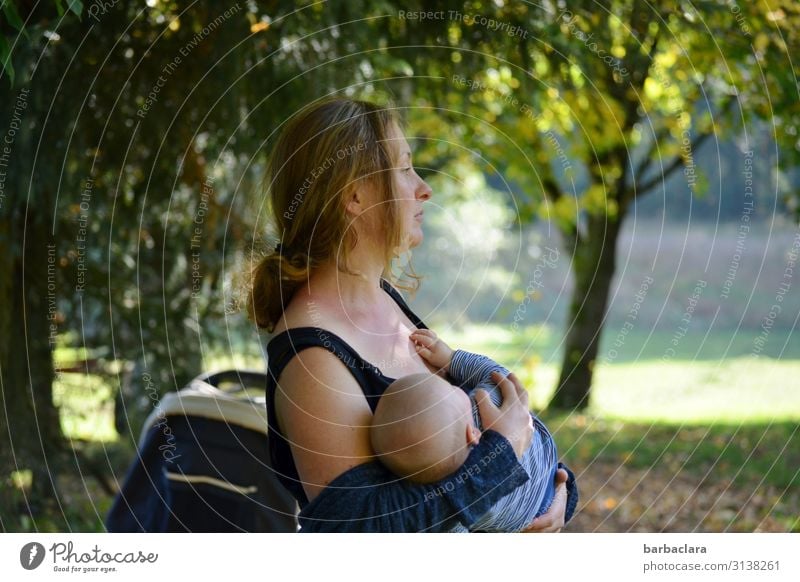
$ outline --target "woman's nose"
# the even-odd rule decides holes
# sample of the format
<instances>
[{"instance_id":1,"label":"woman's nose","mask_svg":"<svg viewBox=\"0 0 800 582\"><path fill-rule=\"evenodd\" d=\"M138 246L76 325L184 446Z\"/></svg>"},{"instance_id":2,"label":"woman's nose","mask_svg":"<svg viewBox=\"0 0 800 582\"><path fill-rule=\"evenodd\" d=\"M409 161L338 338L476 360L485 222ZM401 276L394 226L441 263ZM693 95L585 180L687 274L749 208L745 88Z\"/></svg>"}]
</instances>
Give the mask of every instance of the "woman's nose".
<instances>
[{"instance_id":1,"label":"woman's nose","mask_svg":"<svg viewBox=\"0 0 800 582\"><path fill-rule=\"evenodd\" d=\"M417 198L424 201L430 199L432 194L432 190L428 184L423 180L420 186L417 191Z\"/></svg>"}]
</instances>

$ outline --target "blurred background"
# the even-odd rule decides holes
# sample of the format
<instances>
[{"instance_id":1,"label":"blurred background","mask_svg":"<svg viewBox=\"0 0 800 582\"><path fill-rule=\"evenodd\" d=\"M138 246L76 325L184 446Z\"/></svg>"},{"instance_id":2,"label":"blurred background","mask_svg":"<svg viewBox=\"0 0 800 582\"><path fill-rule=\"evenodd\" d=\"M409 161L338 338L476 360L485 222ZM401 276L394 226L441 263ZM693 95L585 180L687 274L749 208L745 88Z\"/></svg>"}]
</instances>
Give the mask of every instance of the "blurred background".
<instances>
[{"instance_id":1,"label":"blurred background","mask_svg":"<svg viewBox=\"0 0 800 582\"><path fill-rule=\"evenodd\" d=\"M277 241L261 183L266 156L284 120L304 105L333 93L392 104L404 119L416 166L435 192L426 208L425 243L413 252L412 265L425 281L408 303L450 346L486 353L516 373L530 389L534 409L551 428L563 459L578 474L582 503L569 531L800 531L800 342L795 337L800 308L798 203L800 98L794 59L800 52L800 7L793 1L437 2L104 2L4 0L0 14L0 362L0 527L5 531L98 531L135 449L143 421L160 398L204 371L232 368L263 370L259 333L241 312L243 271Z\"/></svg>"}]
</instances>

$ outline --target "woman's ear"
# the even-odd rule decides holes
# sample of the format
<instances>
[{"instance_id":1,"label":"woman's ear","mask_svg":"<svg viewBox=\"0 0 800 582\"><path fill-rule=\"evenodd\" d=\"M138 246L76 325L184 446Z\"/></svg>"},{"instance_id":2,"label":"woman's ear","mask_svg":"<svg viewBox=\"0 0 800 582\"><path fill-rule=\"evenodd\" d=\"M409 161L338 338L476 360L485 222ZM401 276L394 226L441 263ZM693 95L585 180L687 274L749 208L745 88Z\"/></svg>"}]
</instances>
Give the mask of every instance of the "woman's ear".
<instances>
[{"instance_id":1,"label":"woman's ear","mask_svg":"<svg viewBox=\"0 0 800 582\"><path fill-rule=\"evenodd\" d=\"M357 188L355 188L349 193L349 197L346 208L348 214L352 215L354 217L360 215L363 210L361 208L361 196L359 193Z\"/></svg>"},{"instance_id":2,"label":"woman's ear","mask_svg":"<svg viewBox=\"0 0 800 582\"><path fill-rule=\"evenodd\" d=\"M348 201L346 207L347 212L354 217L359 216L367 209L369 198L367 190L367 185L360 179L351 189L348 195Z\"/></svg>"}]
</instances>

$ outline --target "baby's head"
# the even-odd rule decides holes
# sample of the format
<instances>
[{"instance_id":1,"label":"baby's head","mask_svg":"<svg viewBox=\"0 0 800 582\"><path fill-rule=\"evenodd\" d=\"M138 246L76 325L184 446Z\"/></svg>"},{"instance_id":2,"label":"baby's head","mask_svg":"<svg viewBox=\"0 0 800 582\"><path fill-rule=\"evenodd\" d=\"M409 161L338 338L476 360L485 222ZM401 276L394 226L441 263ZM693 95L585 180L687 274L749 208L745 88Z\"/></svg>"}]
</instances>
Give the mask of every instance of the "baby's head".
<instances>
[{"instance_id":1,"label":"baby's head","mask_svg":"<svg viewBox=\"0 0 800 582\"><path fill-rule=\"evenodd\" d=\"M380 398L371 426L371 438L373 449L383 463L396 474L415 482L426 483L437 481L452 473L462 465L469 453L469 447L480 440L480 432L474 423L470 398L459 388L433 374L417 373L400 378L391 384Z\"/></svg>"}]
</instances>

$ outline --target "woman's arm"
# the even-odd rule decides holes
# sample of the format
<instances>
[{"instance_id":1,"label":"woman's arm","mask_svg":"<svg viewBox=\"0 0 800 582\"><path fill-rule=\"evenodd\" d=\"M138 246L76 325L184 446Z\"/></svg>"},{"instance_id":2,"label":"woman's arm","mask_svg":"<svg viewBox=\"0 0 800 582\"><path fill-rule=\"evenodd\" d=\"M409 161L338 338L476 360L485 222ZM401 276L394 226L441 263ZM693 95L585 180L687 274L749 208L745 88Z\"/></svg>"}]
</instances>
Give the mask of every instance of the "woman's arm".
<instances>
[{"instance_id":1,"label":"woman's arm","mask_svg":"<svg viewBox=\"0 0 800 582\"><path fill-rule=\"evenodd\" d=\"M303 531L447 531L458 521L468 526L498 500L529 478L517 460L517 449L524 451L526 431L510 397L507 409L496 410L496 431L489 431L458 471L439 483L423 485L402 481L375 461L369 438L371 411L357 382L339 359L324 348L308 348L292 359L281 376L275 402L280 428L289 441L296 467L310 502L300 515ZM511 441L502 432L511 435Z\"/></svg>"},{"instance_id":2,"label":"woman's arm","mask_svg":"<svg viewBox=\"0 0 800 582\"><path fill-rule=\"evenodd\" d=\"M322 347L313 347L304 350L291 359L281 375L275 395L276 413L281 431L289 442L295 465L309 501L313 500L332 480L354 466L373 460L374 454L371 447L369 433L372 413L360 387L348 369L338 357Z\"/></svg>"}]
</instances>

